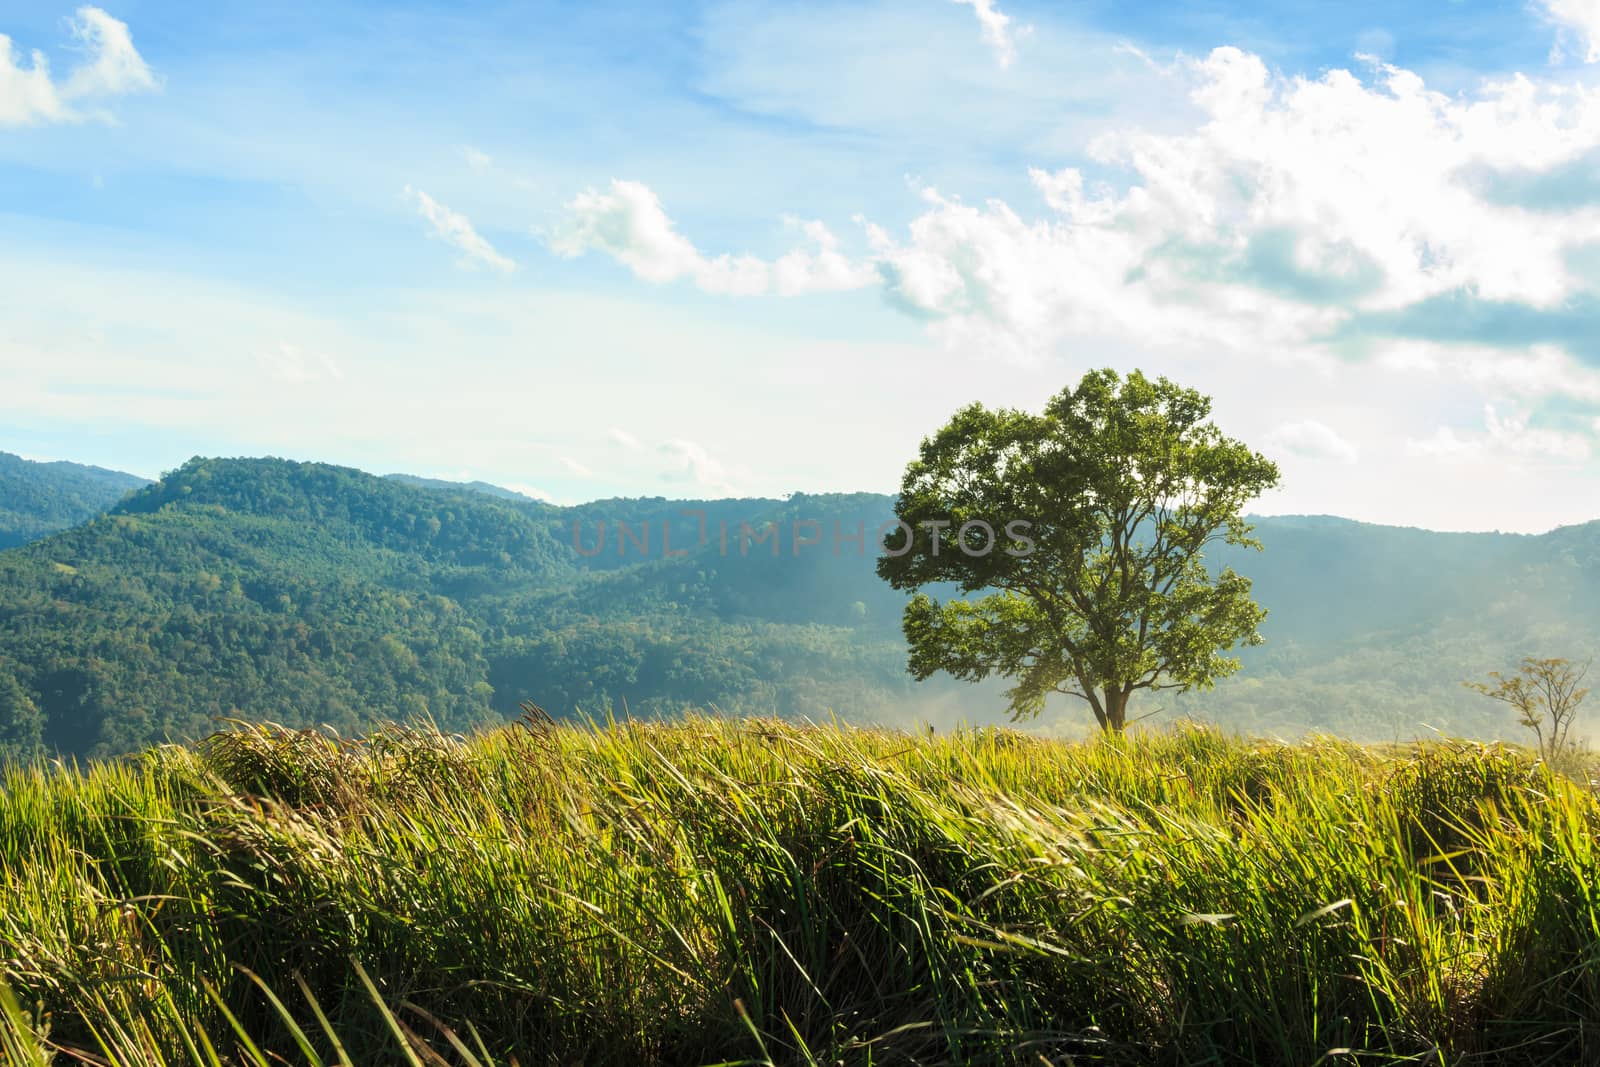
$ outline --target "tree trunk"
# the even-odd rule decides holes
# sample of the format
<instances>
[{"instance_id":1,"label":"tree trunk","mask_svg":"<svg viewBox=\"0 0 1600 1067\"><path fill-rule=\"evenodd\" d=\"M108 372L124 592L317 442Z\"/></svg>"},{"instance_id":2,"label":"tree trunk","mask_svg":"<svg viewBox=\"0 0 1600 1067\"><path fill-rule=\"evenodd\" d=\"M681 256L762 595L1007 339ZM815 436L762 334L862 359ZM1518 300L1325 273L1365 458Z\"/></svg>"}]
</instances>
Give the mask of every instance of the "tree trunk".
<instances>
[{"instance_id":1,"label":"tree trunk","mask_svg":"<svg viewBox=\"0 0 1600 1067\"><path fill-rule=\"evenodd\" d=\"M1079 672L1076 677L1080 687L1080 692L1089 704L1097 722L1103 731L1109 731L1108 720L1104 709L1099 699L1095 687L1091 685L1083 673Z\"/></svg>"},{"instance_id":2,"label":"tree trunk","mask_svg":"<svg viewBox=\"0 0 1600 1067\"><path fill-rule=\"evenodd\" d=\"M1103 731L1109 732L1111 728L1105 710L1092 687L1085 685L1083 691L1090 705L1096 720Z\"/></svg>"},{"instance_id":3,"label":"tree trunk","mask_svg":"<svg viewBox=\"0 0 1600 1067\"><path fill-rule=\"evenodd\" d=\"M1101 724L1107 732L1120 734L1125 727L1127 706L1130 693L1124 690L1108 687L1104 691L1104 719Z\"/></svg>"}]
</instances>

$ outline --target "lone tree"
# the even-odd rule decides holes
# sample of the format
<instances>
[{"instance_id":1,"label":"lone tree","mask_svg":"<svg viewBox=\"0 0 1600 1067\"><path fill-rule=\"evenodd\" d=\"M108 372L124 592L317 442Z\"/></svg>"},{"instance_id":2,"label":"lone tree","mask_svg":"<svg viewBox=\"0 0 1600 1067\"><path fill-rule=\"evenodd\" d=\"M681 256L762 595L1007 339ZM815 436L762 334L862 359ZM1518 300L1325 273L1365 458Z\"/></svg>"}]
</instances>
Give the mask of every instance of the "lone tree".
<instances>
[{"instance_id":1,"label":"lone tree","mask_svg":"<svg viewBox=\"0 0 1600 1067\"><path fill-rule=\"evenodd\" d=\"M1588 662L1580 665L1563 658L1525 657L1516 673L1489 672L1489 683L1465 683L1469 688L1509 705L1518 713L1520 724L1533 732L1541 755L1547 763L1554 763L1566 752L1570 743L1569 735L1579 706L1590 690L1580 687L1589 669Z\"/></svg>"},{"instance_id":2,"label":"lone tree","mask_svg":"<svg viewBox=\"0 0 1600 1067\"><path fill-rule=\"evenodd\" d=\"M1222 654L1237 644L1261 644L1257 628L1266 612L1250 599L1250 581L1226 568L1213 576L1202 563L1204 550L1216 541L1259 548L1242 516L1243 505L1278 482L1277 466L1209 423L1210 399L1169 381L1105 370L1093 371L1049 401L1042 414L968 406L921 446L920 457L905 470L896 510L901 526L885 538L877 573L900 591L943 583L980 598L938 601L919 591L906 607L902 625L910 647L909 670L920 681L941 670L971 682L996 674L1014 681L1007 694L1013 719L1037 716L1051 692L1086 700L1102 730L1119 733L1126 724L1129 699L1138 690L1207 688L1240 667Z\"/></svg>"}]
</instances>

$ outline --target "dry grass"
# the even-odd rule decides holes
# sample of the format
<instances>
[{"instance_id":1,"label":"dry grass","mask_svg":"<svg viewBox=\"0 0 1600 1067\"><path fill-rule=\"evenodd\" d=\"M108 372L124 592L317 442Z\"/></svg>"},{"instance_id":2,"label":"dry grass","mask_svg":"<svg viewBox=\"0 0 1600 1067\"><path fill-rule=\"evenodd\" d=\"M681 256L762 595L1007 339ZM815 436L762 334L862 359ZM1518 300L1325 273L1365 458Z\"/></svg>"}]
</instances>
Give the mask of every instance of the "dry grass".
<instances>
[{"instance_id":1,"label":"dry grass","mask_svg":"<svg viewBox=\"0 0 1600 1067\"><path fill-rule=\"evenodd\" d=\"M699 718L675 723L513 728L467 740L397 726L358 743L258 726L84 770L12 769L0 801L0 1061L21 1064L663 1064L1574 1062L1600 1045L1600 879L1594 795L1508 749L1448 744L1381 752L1328 740L1292 745L1252 743L1193 728L1114 743L1064 744L997 729L931 738L855 729Z\"/></svg>"}]
</instances>

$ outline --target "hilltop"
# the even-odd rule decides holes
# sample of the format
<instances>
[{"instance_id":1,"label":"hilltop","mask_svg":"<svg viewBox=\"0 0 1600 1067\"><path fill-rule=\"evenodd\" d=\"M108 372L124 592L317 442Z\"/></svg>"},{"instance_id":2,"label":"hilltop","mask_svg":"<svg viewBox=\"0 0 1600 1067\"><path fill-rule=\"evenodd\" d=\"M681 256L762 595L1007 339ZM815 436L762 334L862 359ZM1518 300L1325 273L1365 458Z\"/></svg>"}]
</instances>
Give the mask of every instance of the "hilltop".
<instances>
[{"instance_id":1,"label":"hilltop","mask_svg":"<svg viewBox=\"0 0 1600 1067\"><path fill-rule=\"evenodd\" d=\"M383 477L417 488L432 489L447 491L472 491L506 500L524 501L537 499L524 493L480 480L463 482L423 477L402 473L391 473Z\"/></svg>"},{"instance_id":2,"label":"hilltop","mask_svg":"<svg viewBox=\"0 0 1600 1067\"><path fill-rule=\"evenodd\" d=\"M74 528L0 553L0 747L10 753L114 754L171 738L202 736L230 717L359 731L382 719L428 717L452 731L503 721L528 699L554 712L663 714L712 705L726 711L882 722L993 720L1000 704L993 689L908 680L899 620L903 598L874 576L871 533L893 514L890 496L827 494L721 500L615 499L562 508L505 492L379 477L348 468L276 459L195 459ZM1268 645L1243 651L1244 670L1217 689L1136 708L1159 723L1190 714L1251 733L1294 735L1317 730L1382 741L1432 732L1502 737L1515 731L1505 712L1459 685L1530 653L1584 658L1600 648L1600 523L1564 528L1544 535L1448 534L1317 517L1259 518L1263 552L1228 550L1213 557L1254 578ZM1062 705L1047 731L1081 730L1082 709ZM742 542L741 523L758 533L777 523L779 541Z\"/></svg>"},{"instance_id":3,"label":"hilltop","mask_svg":"<svg viewBox=\"0 0 1600 1067\"><path fill-rule=\"evenodd\" d=\"M612 701L648 714L705 705L823 716L833 707L875 708L911 697L899 649L884 641L858 641L845 611L830 625L815 602L765 616L726 596L721 611L705 611L708 601L730 591L714 570L683 571L683 560L610 552L587 558L571 548L571 526L674 521L687 501L612 501L567 510L465 490L420 488L346 468L271 459L195 459L82 526L0 555L0 738L14 756L39 751L102 755L129 751L166 738L201 736L231 717L358 730L381 719L427 717L452 730L500 721L528 699L562 711L601 711ZM714 517L752 517L777 501L703 501ZM782 595L781 583L753 581L752 604Z\"/></svg>"},{"instance_id":4,"label":"hilltop","mask_svg":"<svg viewBox=\"0 0 1600 1067\"><path fill-rule=\"evenodd\" d=\"M5 452L0 452L0 549L18 545L79 524L104 511L133 490L149 484L149 480L123 472L64 461L39 462Z\"/></svg>"}]
</instances>

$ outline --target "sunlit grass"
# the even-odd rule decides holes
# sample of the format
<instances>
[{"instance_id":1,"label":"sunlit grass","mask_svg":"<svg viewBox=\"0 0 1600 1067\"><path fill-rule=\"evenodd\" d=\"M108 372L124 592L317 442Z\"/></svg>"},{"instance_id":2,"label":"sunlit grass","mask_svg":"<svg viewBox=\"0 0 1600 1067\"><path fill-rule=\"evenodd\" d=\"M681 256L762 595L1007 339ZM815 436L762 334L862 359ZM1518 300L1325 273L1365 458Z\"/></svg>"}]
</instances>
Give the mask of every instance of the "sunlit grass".
<instances>
[{"instance_id":1,"label":"sunlit grass","mask_svg":"<svg viewBox=\"0 0 1600 1067\"><path fill-rule=\"evenodd\" d=\"M1247 742L1199 729L1071 745L995 728L937 737L772 721L695 718L673 723L518 727L467 740L397 726L359 743L256 726L127 762L8 771L0 801L0 1059L7 1063L222 1064L1198 1063L1479 1062L1572 1063L1600 1044L1600 806L1588 791L1510 749L1447 744L1379 751L1326 739L1291 745Z\"/></svg>"}]
</instances>

